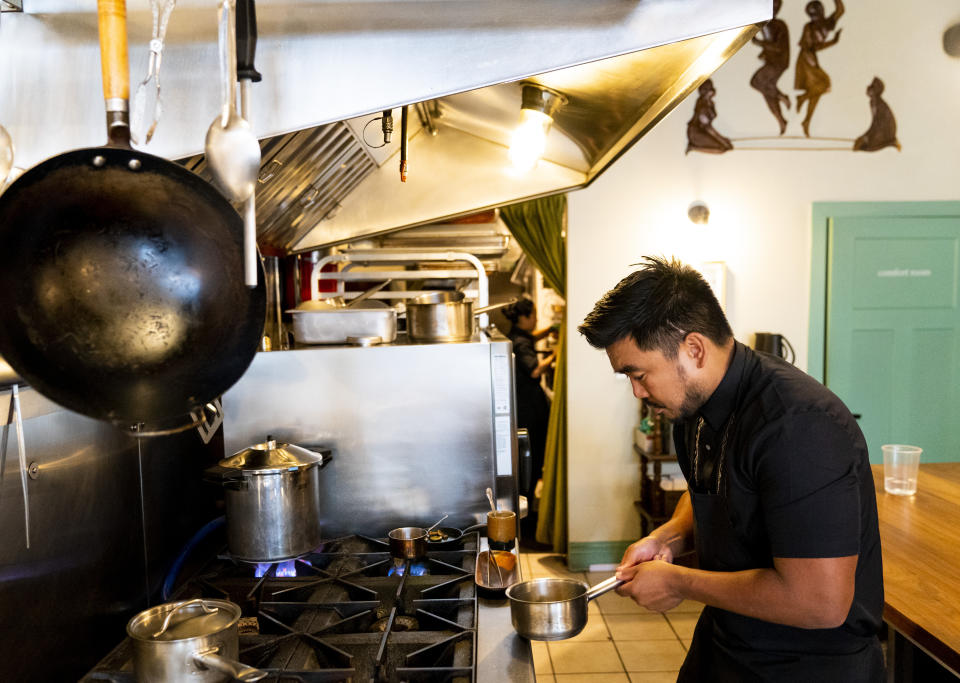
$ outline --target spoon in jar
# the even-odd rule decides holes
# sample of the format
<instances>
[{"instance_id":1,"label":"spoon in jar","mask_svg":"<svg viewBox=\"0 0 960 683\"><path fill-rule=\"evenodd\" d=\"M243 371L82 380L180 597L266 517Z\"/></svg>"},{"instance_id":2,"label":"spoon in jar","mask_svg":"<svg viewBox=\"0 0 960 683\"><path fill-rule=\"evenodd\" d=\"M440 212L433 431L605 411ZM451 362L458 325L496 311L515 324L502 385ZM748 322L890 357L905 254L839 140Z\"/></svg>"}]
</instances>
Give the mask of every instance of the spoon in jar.
<instances>
[{"instance_id":1,"label":"spoon in jar","mask_svg":"<svg viewBox=\"0 0 960 683\"><path fill-rule=\"evenodd\" d=\"M222 96L223 101L221 114L214 120L208 130L205 142L206 161L217 185L232 202L244 202L253 194L259 172L261 153L259 143L247 121L240 116L236 109L236 31L234 15L235 0L223 0L219 8L220 32L219 36Z\"/></svg>"}]
</instances>

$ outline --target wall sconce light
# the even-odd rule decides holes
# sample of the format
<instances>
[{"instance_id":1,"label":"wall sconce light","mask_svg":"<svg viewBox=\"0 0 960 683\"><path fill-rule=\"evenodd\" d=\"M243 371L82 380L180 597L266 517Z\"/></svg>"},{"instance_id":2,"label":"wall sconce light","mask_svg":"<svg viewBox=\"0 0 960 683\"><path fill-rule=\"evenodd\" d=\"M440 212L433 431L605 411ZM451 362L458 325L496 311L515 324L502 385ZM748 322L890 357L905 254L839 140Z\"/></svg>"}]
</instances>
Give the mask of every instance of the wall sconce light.
<instances>
[{"instance_id":1,"label":"wall sconce light","mask_svg":"<svg viewBox=\"0 0 960 683\"><path fill-rule=\"evenodd\" d=\"M689 220L693 223L699 225L705 225L708 223L710 214L709 209L706 203L698 200L689 205L687 213Z\"/></svg>"},{"instance_id":2,"label":"wall sconce light","mask_svg":"<svg viewBox=\"0 0 960 683\"><path fill-rule=\"evenodd\" d=\"M560 93L537 84L526 82L522 84L522 100L520 122L512 135L509 153L510 160L517 169L525 171L532 169L537 163L545 149L546 136L553 122L553 115L559 106L567 103L568 99Z\"/></svg>"}]
</instances>

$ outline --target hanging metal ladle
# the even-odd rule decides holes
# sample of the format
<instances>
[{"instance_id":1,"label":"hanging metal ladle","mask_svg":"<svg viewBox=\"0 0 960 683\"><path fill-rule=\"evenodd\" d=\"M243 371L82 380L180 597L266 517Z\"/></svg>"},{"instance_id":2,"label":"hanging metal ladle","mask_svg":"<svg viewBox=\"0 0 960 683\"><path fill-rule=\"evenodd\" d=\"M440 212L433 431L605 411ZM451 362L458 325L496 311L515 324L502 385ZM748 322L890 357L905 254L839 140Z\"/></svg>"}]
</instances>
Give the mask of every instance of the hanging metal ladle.
<instances>
[{"instance_id":1,"label":"hanging metal ladle","mask_svg":"<svg viewBox=\"0 0 960 683\"><path fill-rule=\"evenodd\" d=\"M238 113L236 107L236 33L234 18L235 0L222 0L219 10L220 35L219 35L222 101L222 112L212 123L208 130L205 142L206 160L217 184L231 201L244 202L254 191L260 164L260 146L249 125Z\"/></svg>"},{"instance_id":2,"label":"hanging metal ladle","mask_svg":"<svg viewBox=\"0 0 960 683\"><path fill-rule=\"evenodd\" d=\"M236 37L236 75L240 88L240 114L245 122L250 123L251 100L250 85L261 80L261 74L255 69L254 62L257 39L255 4L254 0L240 0L237 6ZM256 287L258 275L257 261L259 257L256 240L256 192L252 191L244 202L242 213L244 221L244 242L245 282L248 287Z\"/></svg>"},{"instance_id":3,"label":"hanging metal ladle","mask_svg":"<svg viewBox=\"0 0 960 683\"><path fill-rule=\"evenodd\" d=\"M237 113L236 104L237 57L236 52L235 0L223 0L219 7L219 34L221 85L223 100L221 113L212 123L208 130L205 142L206 161L217 185L232 202L246 202L253 195L259 173L261 154L259 143L247 121ZM246 277L248 286L256 286L256 264L255 225L251 231L248 219L245 231L245 241Z\"/></svg>"}]
</instances>

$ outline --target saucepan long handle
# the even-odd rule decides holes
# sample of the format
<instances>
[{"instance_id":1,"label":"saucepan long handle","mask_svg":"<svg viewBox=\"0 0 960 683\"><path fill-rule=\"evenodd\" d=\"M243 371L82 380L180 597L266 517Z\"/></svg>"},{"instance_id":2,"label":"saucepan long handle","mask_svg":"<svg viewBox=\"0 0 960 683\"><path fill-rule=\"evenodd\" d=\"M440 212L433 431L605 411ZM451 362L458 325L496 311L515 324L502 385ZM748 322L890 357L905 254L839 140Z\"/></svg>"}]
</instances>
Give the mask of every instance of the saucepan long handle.
<instances>
[{"instance_id":1,"label":"saucepan long handle","mask_svg":"<svg viewBox=\"0 0 960 683\"><path fill-rule=\"evenodd\" d=\"M589 601L617 588L627 582L616 578L618 577L613 576L591 587L586 594L587 600Z\"/></svg>"},{"instance_id":2,"label":"saucepan long handle","mask_svg":"<svg viewBox=\"0 0 960 683\"><path fill-rule=\"evenodd\" d=\"M516 297L507 301L478 308L473 311L474 316L478 316L485 313L501 308L508 306L516 302L517 301Z\"/></svg>"}]
</instances>

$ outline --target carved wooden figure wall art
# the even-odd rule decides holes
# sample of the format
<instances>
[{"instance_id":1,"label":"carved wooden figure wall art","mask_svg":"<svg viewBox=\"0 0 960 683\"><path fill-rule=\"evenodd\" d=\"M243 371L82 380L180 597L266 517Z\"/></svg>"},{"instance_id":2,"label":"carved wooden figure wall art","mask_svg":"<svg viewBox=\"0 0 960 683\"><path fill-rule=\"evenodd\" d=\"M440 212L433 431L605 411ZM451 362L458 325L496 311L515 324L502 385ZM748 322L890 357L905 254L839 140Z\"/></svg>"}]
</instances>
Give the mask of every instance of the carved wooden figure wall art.
<instances>
[{"instance_id":1,"label":"carved wooden figure wall art","mask_svg":"<svg viewBox=\"0 0 960 683\"><path fill-rule=\"evenodd\" d=\"M867 89L871 114L869 130L855 140L851 137L811 136L811 123L821 97L831 90L831 79L820 63L817 53L839 43L842 30L836 25L845 12L843 0L833 0L835 10L828 17L822 0L807 1L803 9L808 18L801 33L794 74L794 87L798 92L794 110L798 117L805 111L801 123L803 135L786 135L791 98L779 89L779 80L790 65L790 32L786 23L778 17L783 0L773 0L773 18L763 25L751 42L761 49L758 57L764 64L751 75L750 86L761 94L779 129L779 135L727 138L714 128L713 122L717 115L713 101L716 94L715 85L708 79L700 88L693 115L687 126L687 151L721 154L734 149L757 151L877 151L889 147L902 148L896 136L896 123L891 107L883 100L884 82L875 77ZM783 140L798 141L789 146L773 145L769 143ZM757 143L745 146L741 144L749 141ZM846 143L840 147L834 143Z\"/></svg>"},{"instance_id":2,"label":"carved wooden figure wall art","mask_svg":"<svg viewBox=\"0 0 960 683\"><path fill-rule=\"evenodd\" d=\"M776 17L782 5L782 0L774 0L773 7L774 17L761 28L757 36L752 39L752 43L761 47L760 59L765 63L753 75L750 85L761 93L768 107L778 123L781 135L785 132L787 123L781 111L781 103L789 110L790 101L787 95L780 91L777 83L784 71L788 68L790 59L789 31L786 23Z\"/></svg>"},{"instance_id":3,"label":"carved wooden figure wall art","mask_svg":"<svg viewBox=\"0 0 960 683\"><path fill-rule=\"evenodd\" d=\"M831 81L827 73L821 68L816 52L836 45L839 40L842 29L836 29L836 23L844 12L843 0L835 0L835 12L829 17L825 17L823 3L817 0L807 3L805 11L811 20L804 27L799 45L800 49L797 59L795 77L795 89L803 91L797 98L797 109L798 113L805 102L807 106L807 112L802 124L804 135L810 137L809 128L812 117L821 96L830 90ZM833 37L829 38L832 31Z\"/></svg>"},{"instance_id":4,"label":"carved wooden figure wall art","mask_svg":"<svg viewBox=\"0 0 960 683\"><path fill-rule=\"evenodd\" d=\"M896 137L896 122L891 108L881 97L884 90L884 85L883 81L875 77L866 90L870 102L871 122L869 129L855 140L853 150L858 151L876 151L892 145L899 151L901 146Z\"/></svg>"},{"instance_id":5,"label":"carved wooden figure wall art","mask_svg":"<svg viewBox=\"0 0 960 683\"><path fill-rule=\"evenodd\" d=\"M715 90L712 80L708 79L698 88L698 96L694 108L694 113L687 126L687 132L688 144L686 154L692 150L702 152L719 154L734 149L731 141L713 128L712 122L717 116L713 101Z\"/></svg>"}]
</instances>

